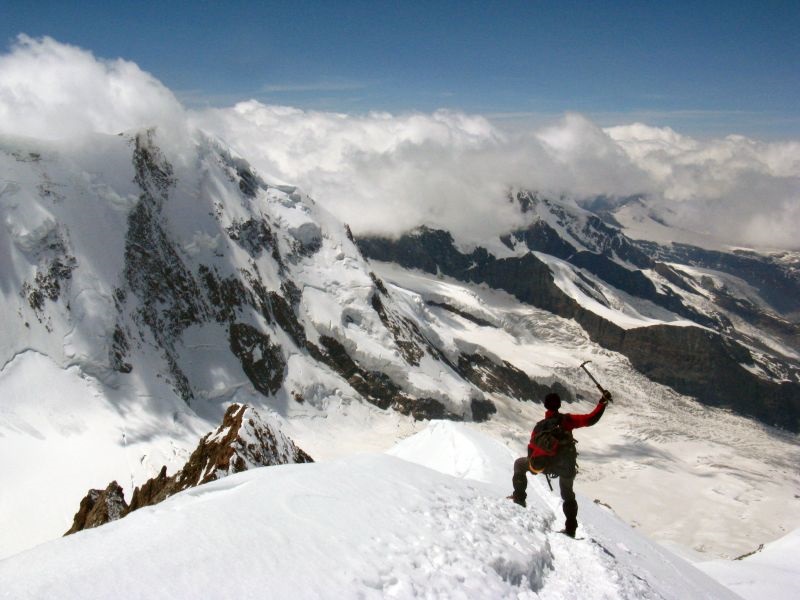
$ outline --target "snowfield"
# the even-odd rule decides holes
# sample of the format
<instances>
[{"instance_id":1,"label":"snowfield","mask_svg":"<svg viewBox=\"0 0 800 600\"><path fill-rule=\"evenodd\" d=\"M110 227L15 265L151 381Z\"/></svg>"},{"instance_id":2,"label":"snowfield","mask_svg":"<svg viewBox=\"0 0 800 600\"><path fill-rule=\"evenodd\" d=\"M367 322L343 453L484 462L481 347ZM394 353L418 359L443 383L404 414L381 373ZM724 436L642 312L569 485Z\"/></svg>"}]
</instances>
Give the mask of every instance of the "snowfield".
<instances>
[{"instance_id":1,"label":"snowfield","mask_svg":"<svg viewBox=\"0 0 800 600\"><path fill-rule=\"evenodd\" d=\"M429 306L427 320L435 333L451 345L473 344L541 379L554 376L585 396L584 400L561 407L564 412L586 413L592 409L599 393L578 366L584 359L593 361L588 367L616 397L597 426L577 431L580 471L575 488L613 508L616 514L658 542L667 542L712 557L735 558L800 527L800 507L797 496L800 485L800 447L797 436L766 427L727 411L711 408L652 382L633 369L625 357L595 345L576 323L521 303L505 293L383 263L372 263L376 273L391 285L427 301L445 303L497 326L482 326L442 308ZM476 427L500 440L518 456L524 454L532 426L544 415L540 404L494 398L499 413Z\"/></svg>"},{"instance_id":2,"label":"snowfield","mask_svg":"<svg viewBox=\"0 0 800 600\"><path fill-rule=\"evenodd\" d=\"M755 553L736 562L719 560L698 563L696 566L748 600L794 598L800 597L800 529L796 529L788 535L765 546Z\"/></svg>"},{"instance_id":3,"label":"snowfield","mask_svg":"<svg viewBox=\"0 0 800 600\"><path fill-rule=\"evenodd\" d=\"M385 598L676 599L732 599L736 596L683 560L646 539L603 508L582 497L578 540L559 535L558 499L538 480L531 481L528 509L522 509L504 498L508 490L499 474L509 474L513 455L501 444L461 424L434 421L430 428L394 448L390 454L365 454L323 463L259 468L185 491L154 507L142 509L121 520L48 543L0 562L0 597L7 598L280 598ZM433 461L437 470L416 463Z\"/></svg>"},{"instance_id":4,"label":"snowfield","mask_svg":"<svg viewBox=\"0 0 800 600\"><path fill-rule=\"evenodd\" d=\"M345 225L294 187L264 183L244 162L199 132L182 144L144 132L58 144L0 137L0 219L0 364L0 593L7 597L209 597L299 597L396 597L684 598L725 597L725 592L655 542L700 561L735 558L767 543L765 550L743 561L703 563L703 568L742 593L757 593L766 578L789 590L800 568L774 559L800 525L798 437L701 404L637 373L625 357L596 345L578 324L518 301L506 293L363 258ZM497 367L509 362L541 385L562 384L578 397L565 411L589 412L598 393L578 365L586 360L616 398L601 422L579 438L584 539L574 542L553 534L559 501L538 482L527 512L509 503L511 461L523 453L532 425L543 415L540 403L519 400L470 380L454 366L477 353ZM127 494L165 466L173 474L233 401L264 410L318 465L259 470L191 491L105 527L60 540L87 491L117 480ZM578 286L576 271L559 259L548 259L560 287L623 328L658 322L685 325L672 314L595 281L610 305L602 307ZM487 422L467 424L418 421L389 407L399 392L469 421L474 400L497 408ZM387 394L357 385L372 372L398 388ZM720 284L753 295L732 279L717 277Z\"/></svg>"},{"instance_id":5,"label":"snowfield","mask_svg":"<svg viewBox=\"0 0 800 600\"><path fill-rule=\"evenodd\" d=\"M167 88L126 60L100 62L83 50L21 35L12 54L41 54L8 79L8 58L0 54L0 452L0 598L302 598L734 599L800 599L800 441L793 421L800 392L800 352L797 327L800 262L793 251L733 261L726 241L668 226L663 203L622 186L623 197L575 198L506 185L539 180L538 170L556 170L541 181L582 180L587 163L563 141L609 138L590 151L630 157L618 177L653 171L652 190L668 199L676 187L660 181L662 167L678 167L678 182L701 163L719 172L709 182L737 181L742 157L778 192L798 180L798 170L754 155L788 150L733 137L725 139L725 161L707 160L716 147L641 125L601 130L579 115L567 115L563 125L531 135L518 149L485 119L447 111L396 118L380 112L361 118L244 102L229 110L186 110ZM184 492L106 525L62 538L87 492L117 481L129 502L134 489L162 470L174 474L233 403L248 404L318 462L252 469ZM737 342L730 363L690 377L704 391L724 391L723 405L758 417L749 408L770 408L761 422L702 404L658 382L693 391L641 365L646 359L680 376L664 347L620 354L592 342L597 332L487 286L460 282L442 273L512 289L501 280L545 273L544 262L555 284L543 306L572 302L624 331L663 323L672 335L695 320ZM565 390L564 412L589 413L598 392L578 365L585 361L615 398L598 425L579 432L579 540L561 536L560 497L533 476L526 510L510 502L512 461L524 453L532 426L542 417L542 390ZM420 236L410 248L425 273L365 258L403 256L363 253L353 232ZM695 243L723 254L631 243L624 233L646 240ZM105 74L101 90L70 66L81 64ZM791 384L785 396L741 390L775 390L778 380ZM509 176L537 156L531 177ZM434 169L430 159L439 149L447 162ZM726 382L724 369L738 371L747 377ZM664 158L664 135L678 154ZM689 354L700 363L710 345ZM28 86L27 72L48 84ZM737 245L753 238L733 231Z\"/></svg>"}]
</instances>

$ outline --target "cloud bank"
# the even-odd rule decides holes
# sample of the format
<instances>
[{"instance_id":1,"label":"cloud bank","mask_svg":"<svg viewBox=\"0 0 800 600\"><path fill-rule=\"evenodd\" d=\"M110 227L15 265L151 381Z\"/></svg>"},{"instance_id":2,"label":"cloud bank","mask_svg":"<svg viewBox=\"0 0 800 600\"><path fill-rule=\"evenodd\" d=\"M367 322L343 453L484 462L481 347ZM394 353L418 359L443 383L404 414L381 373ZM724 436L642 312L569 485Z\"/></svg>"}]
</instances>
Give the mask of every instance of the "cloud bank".
<instances>
[{"instance_id":1,"label":"cloud bank","mask_svg":"<svg viewBox=\"0 0 800 600\"><path fill-rule=\"evenodd\" d=\"M134 63L122 59L100 60L87 51L49 38L35 39L20 34L8 54L0 55L0 133L48 139L60 139L92 132L115 134L125 130L145 126L174 126L184 120L184 109L169 89Z\"/></svg>"},{"instance_id":2,"label":"cloud bank","mask_svg":"<svg viewBox=\"0 0 800 600\"><path fill-rule=\"evenodd\" d=\"M196 111L186 110L167 87L130 61L97 59L90 52L46 38L35 40L21 35L8 53L0 56L0 133L52 139L78 136L90 132L112 133L148 125L180 132L187 127L202 129L224 140L267 177L300 186L359 233L398 234L420 224L447 228L466 241L495 235L520 224L520 216L504 198L508 187L523 187L579 199L600 195L615 197L645 195L655 216L680 228L707 233L735 245L800 249L800 142L764 142L733 135L723 139L698 140L670 130L638 124L602 129L582 115L570 114L540 130L507 132L483 116L443 110L432 113L350 115L268 105L252 100L231 107Z\"/></svg>"}]
</instances>

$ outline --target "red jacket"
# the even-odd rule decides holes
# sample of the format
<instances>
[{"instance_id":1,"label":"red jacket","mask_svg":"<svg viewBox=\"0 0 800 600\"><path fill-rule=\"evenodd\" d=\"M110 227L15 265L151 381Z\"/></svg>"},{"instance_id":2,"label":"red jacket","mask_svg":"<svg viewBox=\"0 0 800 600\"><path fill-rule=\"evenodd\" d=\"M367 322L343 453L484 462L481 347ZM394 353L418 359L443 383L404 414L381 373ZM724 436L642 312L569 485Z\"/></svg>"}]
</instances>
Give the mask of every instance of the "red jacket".
<instances>
[{"instance_id":1,"label":"red jacket","mask_svg":"<svg viewBox=\"0 0 800 600\"><path fill-rule=\"evenodd\" d=\"M584 427L591 426L597 423L603 414L606 406L606 402L600 401L591 413L585 414L574 414L566 413L562 414L561 427L566 431L570 432L574 429ZM561 413L554 410L547 410L544 418L551 418ZM533 430L531 436L531 440L528 446L529 456L533 451Z\"/></svg>"}]
</instances>

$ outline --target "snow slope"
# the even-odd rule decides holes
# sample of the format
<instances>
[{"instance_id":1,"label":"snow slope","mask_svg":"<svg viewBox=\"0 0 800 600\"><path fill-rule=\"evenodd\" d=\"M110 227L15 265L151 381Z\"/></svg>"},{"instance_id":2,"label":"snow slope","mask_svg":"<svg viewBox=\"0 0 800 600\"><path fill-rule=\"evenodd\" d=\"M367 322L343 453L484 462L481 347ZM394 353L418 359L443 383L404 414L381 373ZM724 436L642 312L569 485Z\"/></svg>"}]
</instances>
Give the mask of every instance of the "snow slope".
<instances>
[{"instance_id":1,"label":"snow slope","mask_svg":"<svg viewBox=\"0 0 800 600\"><path fill-rule=\"evenodd\" d=\"M139 510L123 520L54 541L0 562L0 598L264 598L497 598L506 597L548 599L730 599L737 597L689 564L648 541L607 512L582 499L582 524L578 541L554 533L556 499L534 480L529 508L524 510L505 499L505 486L466 478L487 470L462 469L465 462L492 460L490 472L507 472L514 457L497 442L455 423L437 423L418 441L410 440L393 451L396 456L369 454L324 463L258 468L180 493L160 505ZM462 479L412 463L436 455L440 471L461 473Z\"/></svg>"},{"instance_id":2,"label":"snow slope","mask_svg":"<svg viewBox=\"0 0 800 600\"><path fill-rule=\"evenodd\" d=\"M216 426L229 403L242 402L300 420L345 413L349 404L371 401L391 406L394 396L364 399L330 357L329 347L337 348L365 372L379 371L412 401L419 397L435 399L456 415L468 413L471 400L484 394L422 350L417 364L409 364L386 325L394 310L392 299L382 298L383 317L374 308L377 284L342 223L293 187L267 184L244 161L198 131L182 133L145 130L118 135L92 135L55 142L0 136L0 391L0 453L13 459L0 475L0 557L64 533L85 491L116 479L128 492L167 465L170 472L181 465L200 437ZM407 431L390 418L393 436ZM45 483L58 492L40 494Z\"/></svg>"},{"instance_id":3,"label":"snow slope","mask_svg":"<svg viewBox=\"0 0 800 600\"><path fill-rule=\"evenodd\" d=\"M748 600L759 600L766 597L775 600L788 600L800 597L800 529L797 529L782 538L766 545L758 551L737 561L717 560L697 563L696 566Z\"/></svg>"},{"instance_id":4,"label":"snow slope","mask_svg":"<svg viewBox=\"0 0 800 600\"><path fill-rule=\"evenodd\" d=\"M32 351L17 355L0 373L1 400L0 405L0 454L3 458L3 483L0 487L1 524L0 557L62 534L68 529L79 502L89 488L103 486L115 478L131 494L134 485L147 479L164 465L172 472L184 464L194 442L192 432L205 433L201 421L186 408L167 419L160 417L150 398L133 398L123 405L115 404L97 381L82 374L77 367L62 369L48 357Z\"/></svg>"},{"instance_id":5,"label":"snow slope","mask_svg":"<svg viewBox=\"0 0 800 600\"><path fill-rule=\"evenodd\" d=\"M433 304L427 306L427 322L446 347L471 346L514 364L535 378L556 377L587 398L563 409L569 412L590 412L598 392L577 365L591 359L590 370L614 394L615 400L596 427L577 431L580 472L576 488L609 506L626 521L660 542L669 542L708 555L734 558L800 527L800 506L796 498L800 485L800 447L796 436L763 426L729 412L708 407L650 381L634 370L623 356L595 345L577 324L521 303L505 293L385 263L373 263L374 270L395 290L427 302L443 303L482 321L476 322ZM544 415L540 404L504 400L497 394L498 415L477 427L507 445L516 455L523 455L533 425Z\"/></svg>"},{"instance_id":6,"label":"snow slope","mask_svg":"<svg viewBox=\"0 0 800 600\"><path fill-rule=\"evenodd\" d=\"M516 453L522 453L532 424L542 415L539 405L478 388L452 367L476 352L500 365L506 360L544 385L558 381L585 398L569 410L589 411L595 391L576 365L587 359L618 399L601 425L580 439L582 473L579 488L658 541L670 541L716 556L737 556L800 526L797 439L721 411L705 408L636 373L624 357L593 344L578 324L520 303L501 292L365 261L338 220L293 187L267 185L239 158L198 132L178 143L151 131L58 143L0 138L0 218L0 454L5 460L0 482L0 557L11 555L65 532L84 493L115 479L128 491L166 466L172 473L232 401L247 403L276 414L288 435L315 458L325 460L386 448L423 426L354 389L359 377L319 358L325 337L337 342L364 376L378 372L408 396L437 402L457 418L469 418L472 400L489 400L498 411L480 428ZM613 296L620 316L632 324L673 319L621 295ZM508 473L467 452L458 472L499 486ZM252 328L270 341L234 355L233 326ZM249 375L272 347L280 384L266 391L263 379ZM158 261L130 264L143 242ZM160 282L185 281L189 293L176 295ZM213 302L218 290L230 291L237 301ZM152 204L147 228L133 217ZM164 269L154 281L146 278L152 265ZM169 182L163 189L153 185L167 171ZM396 390L377 400L392 403Z\"/></svg>"}]
</instances>

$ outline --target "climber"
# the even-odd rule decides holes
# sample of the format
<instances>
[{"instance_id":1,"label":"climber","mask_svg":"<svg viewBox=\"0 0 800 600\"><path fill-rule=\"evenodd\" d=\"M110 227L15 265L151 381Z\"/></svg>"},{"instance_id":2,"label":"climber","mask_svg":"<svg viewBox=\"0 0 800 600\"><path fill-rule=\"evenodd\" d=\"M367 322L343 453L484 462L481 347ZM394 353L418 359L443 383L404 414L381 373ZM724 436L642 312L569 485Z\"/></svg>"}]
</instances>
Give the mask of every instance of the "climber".
<instances>
[{"instance_id":1,"label":"climber","mask_svg":"<svg viewBox=\"0 0 800 600\"><path fill-rule=\"evenodd\" d=\"M509 498L521 506L526 507L527 472L543 473L549 478L558 477L563 511L566 519L563 533L571 537L576 537L578 506L573 489L574 479L577 473L577 451L572 431L577 428L591 426L600 420L611 397L610 391L604 390L599 402L592 412L585 414L560 413L561 399L557 393L548 393L543 403L546 409L545 418L537 423L532 432L527 456L515 460L512 480L514 492Z\"/></svg>"}]
</instances>

